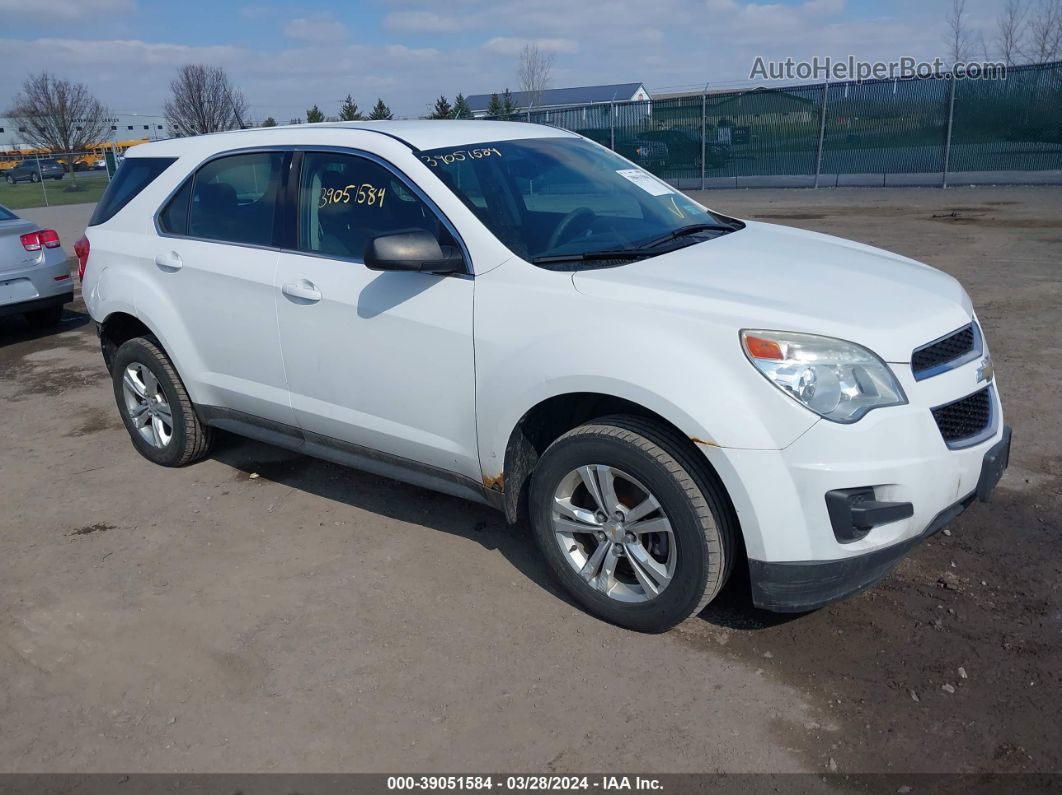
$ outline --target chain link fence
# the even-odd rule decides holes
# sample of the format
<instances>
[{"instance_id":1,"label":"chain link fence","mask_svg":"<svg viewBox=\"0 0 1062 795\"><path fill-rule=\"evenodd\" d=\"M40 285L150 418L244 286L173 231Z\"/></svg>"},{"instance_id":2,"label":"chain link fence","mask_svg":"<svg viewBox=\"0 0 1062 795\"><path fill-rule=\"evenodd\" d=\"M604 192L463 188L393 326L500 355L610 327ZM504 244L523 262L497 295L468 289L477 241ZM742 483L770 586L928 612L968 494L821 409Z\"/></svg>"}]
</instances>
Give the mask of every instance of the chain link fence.
<instances>
[{"instance_id":1,"label":"chain link fence","mask_svg":"<svg viewBox=\"0 0 1062 795\"><path fill-rule=\"evenodd\" d=\"M115 152L111 152L111 169L107 165L107 152L102 149L54 155L40 152L12 151L0 152L0 204L14 210L30 207L49 206L62 204L91 203L98 201L109 181L114 165L120 156Z\"/></svg>"},{"instance_id":2,"label":"chain link fence","mask_svg":"<svg viewBox=\"0 0 1062 795\"><path fill-rule=\"evenodd\" d=\"M653 100L539 109L516 114L508 118L570 129L613 149L680 188L762 186L883 185L947 185L949 181L968 183L1062 183L1062 62L1009 68L1005 79L961 80L946 78L862 81L712 93Z\"/></svg>"}]
</instances>

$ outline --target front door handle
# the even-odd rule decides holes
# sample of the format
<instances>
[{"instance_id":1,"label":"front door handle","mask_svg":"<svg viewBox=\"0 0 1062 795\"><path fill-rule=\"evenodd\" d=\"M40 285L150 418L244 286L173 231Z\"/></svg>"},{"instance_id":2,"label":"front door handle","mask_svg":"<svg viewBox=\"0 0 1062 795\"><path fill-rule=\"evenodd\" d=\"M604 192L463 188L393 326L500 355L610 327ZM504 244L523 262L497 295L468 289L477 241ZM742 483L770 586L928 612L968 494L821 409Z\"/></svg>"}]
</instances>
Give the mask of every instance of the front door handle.
<instances>
[{"instance_id":1,"label":"front door handle","mask_svg":"<svg viewBox=\"0 0 1062 795\"><path fill-rule=\"evenodd\" d=\"M178 270L183 267L183 260L177 252L173 251L155 256L155 264L161 268L172 271Z\"/></svg>"},{"instance_id":2,"label":"front door handle","mask_svg":"<svg viewBox=\"0 0 1062 795\"><path fill-rule=\"evenodd\" d=\"M287 296L305 301L312 302L320 301L322 296L313 283L305 279L298 280L300 281L285 283L282 288L282 292Z\"/></svg>"}]
</instances>

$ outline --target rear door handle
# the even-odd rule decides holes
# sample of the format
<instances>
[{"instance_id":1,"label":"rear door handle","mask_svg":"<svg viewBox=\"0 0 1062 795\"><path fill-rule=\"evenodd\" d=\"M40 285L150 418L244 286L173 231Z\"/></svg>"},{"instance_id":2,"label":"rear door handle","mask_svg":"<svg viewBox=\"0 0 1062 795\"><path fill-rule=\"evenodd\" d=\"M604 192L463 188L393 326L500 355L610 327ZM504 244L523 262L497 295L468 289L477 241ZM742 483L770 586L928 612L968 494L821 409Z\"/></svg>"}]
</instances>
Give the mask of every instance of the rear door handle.
<instances>
[{"instance_id":1,"label":"rear door handle","mask_svg":"<svg viewBox=\"0 0 1062 795\"><path fill-rule=\"evenodd\" d=\"M313 283L305 279L301 279L297 282L293 282L285 283L282 288L282 292L289 297L295 298L310 302L315 302L320 301L322 296Z\"/></svg>"},{"instance_id":2,"label":"rear door handle","mask_svg":"<svg viewBox=\"0 0 1062 795\"><path fill-rule=\"evenodd\" d=\"M155 257L155 264L163 269L174 271L183 268L183 262L179 254L172 251L166 254L160 254Z\"/></svg>"}]
</instances>

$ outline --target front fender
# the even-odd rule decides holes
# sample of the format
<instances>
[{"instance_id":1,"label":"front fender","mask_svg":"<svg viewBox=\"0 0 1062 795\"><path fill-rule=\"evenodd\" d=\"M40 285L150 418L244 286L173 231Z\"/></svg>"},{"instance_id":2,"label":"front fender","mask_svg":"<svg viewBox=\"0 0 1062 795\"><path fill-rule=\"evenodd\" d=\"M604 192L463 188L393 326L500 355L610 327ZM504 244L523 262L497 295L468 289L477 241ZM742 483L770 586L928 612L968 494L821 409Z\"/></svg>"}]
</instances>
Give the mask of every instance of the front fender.
<instances>
[{"instance_id":1,"label":"front fender","mask_svg":"<svg viewBox=\"0 0 1062 795\"><path fill-rule=\"evenodd\" d=\"M574 291L569 274L546 271L516 260L477 280L476 307L477 409L481 463L486 477L501 473L509 437L522 416L545 399L580 391L621 397L662 416L689 437L709 446L775 450L785 448L815 423L817 418L769 385L748 362L740 350L737 330L703 319L664 312L654 307L623 306Z\"/></svg>"}]
</instances>

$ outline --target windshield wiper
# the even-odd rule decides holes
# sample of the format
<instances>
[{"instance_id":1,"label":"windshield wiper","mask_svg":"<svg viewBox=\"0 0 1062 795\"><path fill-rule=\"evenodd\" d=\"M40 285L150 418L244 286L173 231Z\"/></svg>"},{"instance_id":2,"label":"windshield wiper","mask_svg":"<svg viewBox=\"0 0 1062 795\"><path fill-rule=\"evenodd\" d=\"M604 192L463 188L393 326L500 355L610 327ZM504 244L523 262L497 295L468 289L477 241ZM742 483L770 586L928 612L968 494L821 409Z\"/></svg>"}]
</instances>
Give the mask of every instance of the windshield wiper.
<instances>
[{"instance_id":1,"label":"windshield wiper","mask_svg":"<svg viewBox=\"0 0 1062 795\"><path fill-rule=\"evenodd\" d=\"M734 231L734 227L727 225L715 223L699 223L681 227L663 236L648 241L637 246L636 249L641 250L650 249L676 239L705 231L711 231L730 232Z\"/></svg>"},{"instance_id":2,"label":"windshield wiper","mask_svg":"<svg viewBox=\"0 0 1062 795\"><path fill-rule=\"evenodd\" d=\"M535 257L530 260L532 264L544 264L575 261L624 260L633 260L646 258L651 256L648 252L637 249L624 249L620 250L613 250L595 251L580 253L553 255Z\"/></svg>"}]
</instances>

